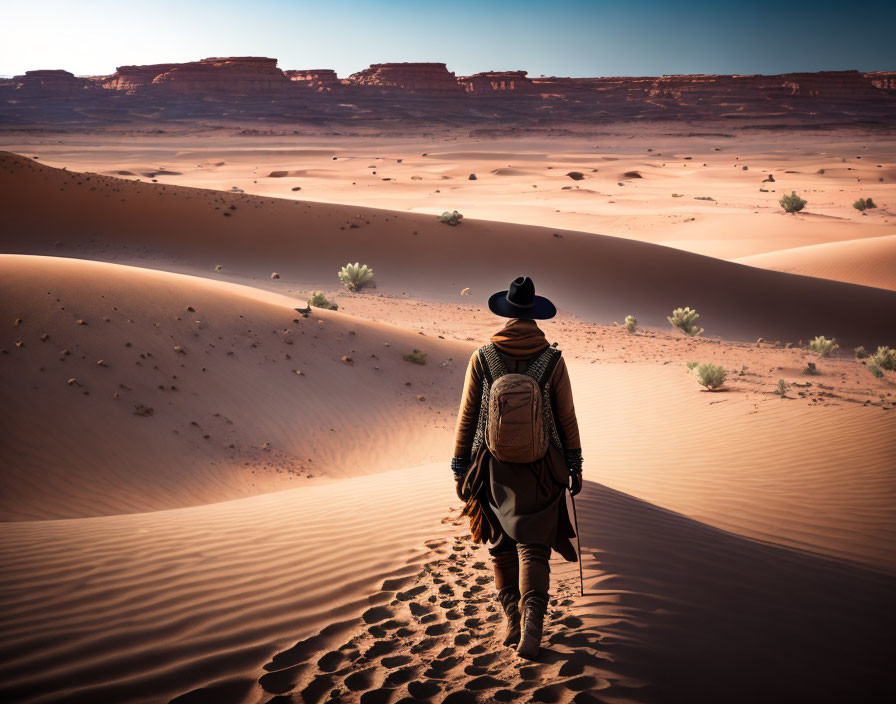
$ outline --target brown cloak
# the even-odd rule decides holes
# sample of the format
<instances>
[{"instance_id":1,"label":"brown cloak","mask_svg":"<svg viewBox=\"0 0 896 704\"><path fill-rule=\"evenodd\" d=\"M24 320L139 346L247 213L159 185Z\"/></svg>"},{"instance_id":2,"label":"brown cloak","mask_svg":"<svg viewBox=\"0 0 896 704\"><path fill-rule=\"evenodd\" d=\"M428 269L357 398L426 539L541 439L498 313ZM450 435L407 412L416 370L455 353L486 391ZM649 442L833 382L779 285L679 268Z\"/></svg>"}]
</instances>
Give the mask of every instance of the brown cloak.
<instances>
[{"instance_id":1,"label":"brown cloak","mask_svg":"<svg viewBox=\"0 0 896 704\"><path fill-rule=\"evenodd\" d=\"M479 414L484 373L479 355L474 352L468 365L456 430L455 456L472 459L464 483L464 490L469 497L463 512L470 518L471 532L476 542L495 542L503 532L518 542L549 545L570 562L577 559L571 540L575 535L566 509L565 492L569 477L563 452L551 443L545 457L531 463L508 463L497 460L483 443L471 458L472 446ZM503 357L509 372L523 373L531 362L550 345L534 320L512 319L490 339ZM551 408L564 450L580 449L581 445L566 365L561 356L549 380Z\"/></svg>"}]
</instances>

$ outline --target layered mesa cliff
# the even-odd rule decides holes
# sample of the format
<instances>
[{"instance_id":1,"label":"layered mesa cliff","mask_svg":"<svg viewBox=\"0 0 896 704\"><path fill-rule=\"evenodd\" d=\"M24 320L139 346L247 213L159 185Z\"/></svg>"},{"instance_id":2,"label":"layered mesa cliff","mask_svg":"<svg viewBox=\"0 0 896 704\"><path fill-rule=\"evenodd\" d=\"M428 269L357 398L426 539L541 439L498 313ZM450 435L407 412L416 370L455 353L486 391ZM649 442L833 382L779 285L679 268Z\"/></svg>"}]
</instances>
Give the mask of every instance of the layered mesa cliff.
<instances>
[{"instance_id":1,"label":"layered mesa cliff","mask_svg":"<svg viewBox=\"0 0 896 704\"><path fill-rule=\"evenodd\" d=\"M462 95L464 91L453 73L448 71L445 63L379 63L349 76L347 83L351 85L382 88L413 93L421 93L433 96L449 97Z\"/></svg>"},{"instance_id":2,"label":"layered mesa cliff","mask_svg":"<svg viewBox=\"0 0 896 704\"><path fill-rule=\"evenodd\" d=\"M290 121L358 119L360 111L369 120L410 117L439 121L486 121L486 117L510 119L517 124L564 120L581 122L636 117L651 119L732 118L785 116L791 120L817 120L818 116L840 120L886 121L896 117L896 72L833 71L771 75L670 75L658 77L530 77L526 71L489 71L458 77L443 63L378 63L342 79L331 69L279 69L276 59L264 57L222 57L190 62L120 67L109 76L78 77L64 70L35 70L0 82L0 116L11 127L43 122L85 121L84 106L99 110L107 121L151 101L154 108L165 105L164 99L176 101L182 116L216 114L241 115ZM492 101L486 113L475 107L482 101ZM221 110L221 102L240 107ZM403 114L401 98L410 98ZM545 110L532 110L536 103Z\"/></svg>"}]
</instances>

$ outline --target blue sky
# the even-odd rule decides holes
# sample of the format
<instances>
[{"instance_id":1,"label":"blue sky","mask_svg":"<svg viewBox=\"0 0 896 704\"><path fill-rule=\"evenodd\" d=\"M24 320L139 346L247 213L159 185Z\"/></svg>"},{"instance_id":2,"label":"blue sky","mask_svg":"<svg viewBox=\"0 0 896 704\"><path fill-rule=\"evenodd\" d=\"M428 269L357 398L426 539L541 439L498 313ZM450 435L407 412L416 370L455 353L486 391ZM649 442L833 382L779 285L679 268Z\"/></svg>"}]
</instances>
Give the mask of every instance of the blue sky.
<instances>
[{"instance_id":1,"label":"blue sky","mask_svg":"<svg viewBox=\"0 0 896 704\"><path fill-rule=\"evenodd\" d=\"M532 75L593 76L680 73L771 73L855 68L861 70L896 69L896 1L868 3L744 0L726 2L635 0L608 2L601 0L452 0L435 1L307 0L0 0L0 15L4 22L0 52L0 75L11 75L38 68L63 68L80 75L112 73L117 65L194 60L211 56L257 55L277 57L281 68L334 68L340 77L382 61L443 61L459 75L485 70L525 69Z\"/></svg>"}]
</instances>

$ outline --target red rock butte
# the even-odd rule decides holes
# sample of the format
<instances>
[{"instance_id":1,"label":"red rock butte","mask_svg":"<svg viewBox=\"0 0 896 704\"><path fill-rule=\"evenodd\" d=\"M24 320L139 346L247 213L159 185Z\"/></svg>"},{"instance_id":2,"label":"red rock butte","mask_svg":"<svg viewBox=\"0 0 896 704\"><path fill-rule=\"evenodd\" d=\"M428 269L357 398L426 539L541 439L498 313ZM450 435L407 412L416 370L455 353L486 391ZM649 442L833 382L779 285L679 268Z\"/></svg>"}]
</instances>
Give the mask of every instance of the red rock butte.
<instances>
[{"instance_id":1,"label":"red rock butte","mask_svg":"<svg viewBox=\"0 0 896 704\"><path fill-rule=\"evenodd\" d=\"M375 86L402 90L414 93L423 93L435 96L452 96L464 93L453 72L449 72L445 63L382 63L372 65L368 68L353 74L348 79L349 83L361 86Z\"/></svg>"},{"instance_id":2,"label":"red rock butte","mask_svg":"<svg viewBox=\"0 0 896 704\"><path fill-rule=\"evenodd\" d=\"M288 70L284 71L285 75L293 82L299 85L318 91L327 91L341 88L342 84L339 79L335 71L331 69L306 69L304 70Z\"/></svg>"},{"instance_id":3,"label":"red rock butte","mask_svg":"<svg viewBox=\"0 0 896 704\"><path fill-rule=\"evenodd\" d=\"M527 77L527 71L488 71L458 78L458 83L462 85L468 94L475 96L512 95L535 92L533 82Z\"/></svg>"}]
</instances>

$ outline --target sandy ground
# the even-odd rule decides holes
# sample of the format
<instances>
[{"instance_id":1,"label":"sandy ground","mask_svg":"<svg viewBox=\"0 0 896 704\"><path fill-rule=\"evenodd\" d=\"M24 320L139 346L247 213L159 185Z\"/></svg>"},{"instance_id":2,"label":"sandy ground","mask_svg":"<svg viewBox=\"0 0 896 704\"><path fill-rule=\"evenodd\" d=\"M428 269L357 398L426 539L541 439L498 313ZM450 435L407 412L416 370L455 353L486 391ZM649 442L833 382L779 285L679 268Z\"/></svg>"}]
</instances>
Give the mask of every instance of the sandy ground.
<instances>
[{"instance_id":1,"label":"sandy ground","mask_svg":"<svg viewBox=\"0 0 896 704\"><path fill-rule=\"evenodd\" d=\"M0 374L3 380L0 516L1 696L11 701L349 702L749 702L839 702L890 687L896 577L896 376L872 377L851 347L896 343L896 301L887 180L867 187L881 208L864 217L850 207L848 157L888 179L888 141L773 134L742 140L707 138L606 140L605 153L551 140L509 144L370 143L309 146L202 142L31 143L19 150L41 160L0 157ZM447 466L464 362L501 322L483 308L484 298L525 267L561 310L542 326L567 357L584 441L586 487L578 501L586 590L579 596L576 565L555 561L545 649L537 663L522 663L500 645L487 552L469 543ZM767 168L779 192L802 176L822 193L801 216L774 212L774 194L757 191ZM334 273L348 258L373 264L378 288L357 295L339 290ZM696 340L671 332L664 318L678 304L698 307L707 333ZM684 363L710 360L730 370L725 391L703 392ZM508 218L516 187L532 174L541 174L532 211ZM838 337L842 348L825 360L804 348L815 333ZM317 287L325 290L340 310L296 312ZM245 170L309 170L316 159L321 173L259 179ZM449 207L469 215L457 229L439 224L431 215ZM601 178L604 195L563 191ZM439 172L454 190L429 205ZM643 323L635 335L616 325L629 312ZM402 360L413 348L427 352L426 366ZM569 196L588 203L575 214L557 202ZM618 173L633 168L645 175L616 187ZM576 165L587 177L576 183L564 175ZM662 239L695 222L687 238ZM784 399L773 393L780 378L789 386ZM761 210L745 205L747 183ZM102 173L130 169L142 180ZM176 174L146 177L162 165ZM248 193L200 190L233 186ZM679 214L699 220L672 226Z\"/></svg>"},{"instance_id":2,"label":"sandy ground","mask_svg":"<svg viewBox=\"0 0 896 704\"><path fill-rule=\"evenodd\" d=\"M42 163L136 180L226 190L236 187L250 194L432 214L458 209L465 217L603 234L662 244L727 260L817 244L892 235L896 230L896 137L877 131L746 131L701 136L697 130L670 125L608 126L607 131L592 137L535 137L523 139L432 138L258 137L248 138L221 132L121 138L84 134L8 143L4 149L40 158ZM809 201L803 214L786 216L777 200L795 190ZM879 207L864 216L851 205L859 197L872 197ZM571 180L570 172L580 172L582 180ZM896 269L891 252L886 260Z\"/></svg>"}]
</instances>

